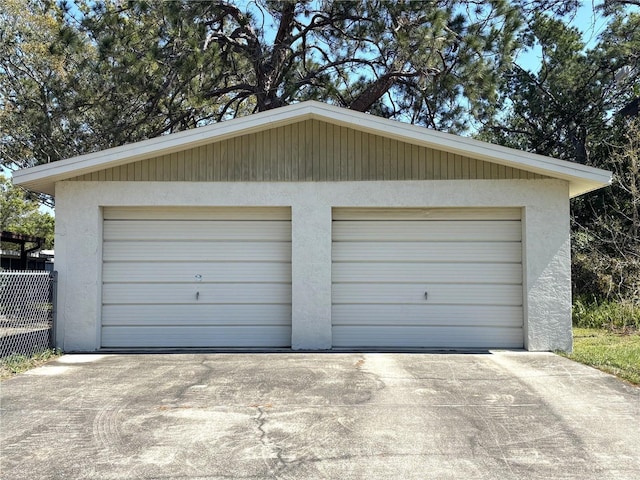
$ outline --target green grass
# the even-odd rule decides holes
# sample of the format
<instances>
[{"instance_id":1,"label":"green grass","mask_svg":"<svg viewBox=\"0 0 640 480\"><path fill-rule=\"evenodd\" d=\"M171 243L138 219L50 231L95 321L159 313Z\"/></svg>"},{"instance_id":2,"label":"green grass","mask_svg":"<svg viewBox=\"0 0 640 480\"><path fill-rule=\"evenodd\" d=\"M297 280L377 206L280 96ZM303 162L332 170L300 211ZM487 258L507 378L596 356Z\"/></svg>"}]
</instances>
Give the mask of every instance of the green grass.
<instances>
[{"instance_id":1,"label":"green grass","mask_svg":"<svg viewBox=\"0 0 640 480\"><path fill-rule=\"evenodd\" d=\"M587 328L574 328L573 332L574 340L574 350L572 354L563 354L573 360L615 375L635 385L640 385L640 331L627 329L621 332L601 329Z\"/></svg>"},{"instance_id":2,"label":"green grass","mask_svg":"<svg viewBox=\"0 0 640 480\"><path fill-rule=\"evenodd\" d=\"M6 358L0 359L0 380L3 380L41 365L60 356L62 352L56 349L48 349L41 352L36 353L30 356L20 355L12 355Z\"/></svg>"}]
</instances>

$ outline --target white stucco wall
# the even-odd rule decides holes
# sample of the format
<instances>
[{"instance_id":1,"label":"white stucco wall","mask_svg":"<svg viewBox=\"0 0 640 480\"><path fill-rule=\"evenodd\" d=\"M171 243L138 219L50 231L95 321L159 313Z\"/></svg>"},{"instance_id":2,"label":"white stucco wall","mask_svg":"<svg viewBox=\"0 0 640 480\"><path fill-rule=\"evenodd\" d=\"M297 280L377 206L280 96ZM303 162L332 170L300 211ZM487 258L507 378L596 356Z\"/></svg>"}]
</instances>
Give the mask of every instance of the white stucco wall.
<instances>
[{"instance_id":1,"label":"white stucco wall","mask_svg":"<svg viewBox=\"0 0 640 480\"><path fill-rule=\"evenodd\" d=\"M101 289L102 207L111 206L286 206L292 208L292 345L294 349L329 349L331 345L331 208L337 207L523 207L523 218L525 347L530 350L570 350L572 346L570 309L571 305L568 183L560 180L440 180L436 181L312 182L298 183L82 182L60 182L56 184L56 268L59 274L58 346L66 351L93 351L99 348Z\"/></svg>"}]
</instances>

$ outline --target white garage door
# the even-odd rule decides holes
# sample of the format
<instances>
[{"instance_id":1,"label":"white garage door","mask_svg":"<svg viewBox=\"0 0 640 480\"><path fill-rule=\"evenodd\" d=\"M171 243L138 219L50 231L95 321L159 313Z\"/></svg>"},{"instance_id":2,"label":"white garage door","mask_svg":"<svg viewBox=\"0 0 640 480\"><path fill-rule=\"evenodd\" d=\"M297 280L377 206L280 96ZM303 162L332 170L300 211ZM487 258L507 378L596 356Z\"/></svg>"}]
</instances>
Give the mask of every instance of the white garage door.
<instances>
[{"instance_id":1,"label":"white garage door","mask_svg":"<svg viewBox=\"0 0 640 480\"><path fill-rule=\"evenodd\" d=\"M161 208L105 208L103 230L103 271L101 343L102 347L240 347L289 346L291 341L291 234L290 209L286 208Z\"/></svg>"},{"instance_id":2,"label":"white garage door","mask_svg":"<svg viewBox=\"0 0 640 480\"><path fill-rule=\"evenodd\" d=\"M518 348L523 346L521 209L479 209L334 209L332 257L332 323L333 345L337 347L442 347L465 348Z\"/></svg>"}]
</instances>

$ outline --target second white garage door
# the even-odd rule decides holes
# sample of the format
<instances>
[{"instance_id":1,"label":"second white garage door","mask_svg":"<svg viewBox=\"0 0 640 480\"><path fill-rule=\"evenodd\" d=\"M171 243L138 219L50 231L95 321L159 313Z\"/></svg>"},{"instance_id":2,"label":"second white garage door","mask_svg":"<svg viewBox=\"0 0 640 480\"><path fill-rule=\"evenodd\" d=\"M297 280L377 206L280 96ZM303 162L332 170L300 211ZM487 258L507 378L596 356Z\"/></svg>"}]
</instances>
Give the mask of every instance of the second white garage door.
<instances>
[{"instance_id":1,"label":"second white garage door","mask_svg":"<svg viewBox=\"0 0 640 480\"><path fill-rule=\"evenodd\" d=\"M332 256L332 327L333 345L337 347L418 347L467 348L518 348L523 346L521 209L479 209L334 209Z\"/></svg>"},{"instance_id":2,"label":"second white garage door","mask_svg":"<svg viewBox=\"0 0 640 480\"><path fill-rule=\"evenodd\" d=\"M105 208L103 230L103 269L101 347L276 347L289 346L291 341L291 233L290 208Z\"/></svg>"}]
</instances>

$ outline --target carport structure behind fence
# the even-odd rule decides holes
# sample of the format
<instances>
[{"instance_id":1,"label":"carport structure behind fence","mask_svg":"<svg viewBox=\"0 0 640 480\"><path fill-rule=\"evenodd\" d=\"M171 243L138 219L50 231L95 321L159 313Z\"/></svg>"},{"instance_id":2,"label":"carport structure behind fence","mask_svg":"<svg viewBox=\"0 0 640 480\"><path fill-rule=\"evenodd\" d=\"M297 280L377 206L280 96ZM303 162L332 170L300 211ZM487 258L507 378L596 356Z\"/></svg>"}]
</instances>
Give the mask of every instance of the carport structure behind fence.
<instances>
[{"instance_id":1,"label":"carport structure behind fence","mask_svg":"<svg viewBox=\"0 0 640 480\"><path fill-rule=\"evenodd\" d=\"M54 325L57 281L57 272L0 271L0 359L13 355L30 355L51 347L55 344L54 333Z\"/></svg>"}]
</instances>

